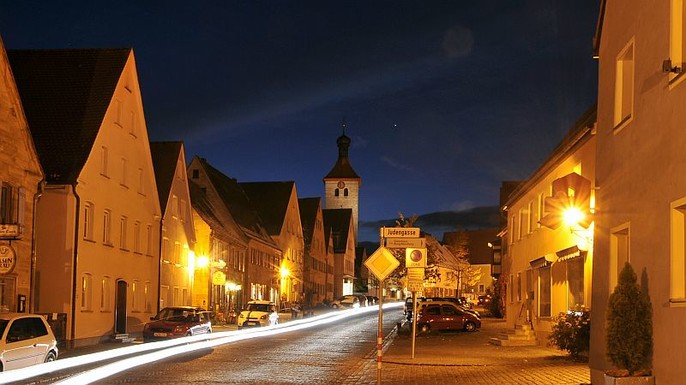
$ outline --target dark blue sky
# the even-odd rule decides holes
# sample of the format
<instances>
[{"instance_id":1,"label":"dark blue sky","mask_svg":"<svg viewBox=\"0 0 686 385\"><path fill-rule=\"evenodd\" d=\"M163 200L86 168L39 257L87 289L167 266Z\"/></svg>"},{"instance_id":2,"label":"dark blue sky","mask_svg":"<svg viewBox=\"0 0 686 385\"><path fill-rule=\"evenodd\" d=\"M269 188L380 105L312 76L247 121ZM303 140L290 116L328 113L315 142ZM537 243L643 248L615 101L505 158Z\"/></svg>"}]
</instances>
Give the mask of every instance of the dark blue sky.
<instances>
[{"instance_id":1,"label":"dark blue sky","mask_svg":"<svg viewBox=\"0 0 686 385\"><path fill-rule=\"evenodd\" d=\"M134 47L150 140L184 140L188 159L197 154L239 182L295 180L300 197L323 196L323 178L337 158L336 138L341 134L342 116L347 119L351 163L362 179L360 219L366 221L397 217L398 211L410 215L498 204L500 181L524 179L537 168L573 124L597 97L597 64L591 54L599 4L596 0L394 1L171 1L124 1L52 2L24 1L3 2L0 12L0 33L7 48Z\"/></svg>"}]
</instances>

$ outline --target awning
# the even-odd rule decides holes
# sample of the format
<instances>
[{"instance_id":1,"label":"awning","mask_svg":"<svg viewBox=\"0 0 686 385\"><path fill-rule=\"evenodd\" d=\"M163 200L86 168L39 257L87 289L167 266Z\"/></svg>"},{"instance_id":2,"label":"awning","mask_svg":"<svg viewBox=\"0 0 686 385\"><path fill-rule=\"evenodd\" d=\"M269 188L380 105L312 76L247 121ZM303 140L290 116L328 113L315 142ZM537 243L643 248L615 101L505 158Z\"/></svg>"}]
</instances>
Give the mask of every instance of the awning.
<instances>
[{"instance_id":1,"label":"awning","mask_svg":"<svg viewBox=\"0 0 686 385\"><path fill-rule=\"evenodd\" d=\"M558 261L565 261L569 260L586 255L588 251L580 250L577 245L556 252L557 258L558 256Z\"/></svg>"},{"instance_id":2,"label":"awning","mask_svg":"<svg viewBox=\"0 0 686 385\"><path fill-rule=\"evenodd\" d=\"M557 260L557 256L554 254L548 254L535 259L534 259L530 261L530 265L532 269L537 269L549 266Z\"/></svg>"}]
</instances>

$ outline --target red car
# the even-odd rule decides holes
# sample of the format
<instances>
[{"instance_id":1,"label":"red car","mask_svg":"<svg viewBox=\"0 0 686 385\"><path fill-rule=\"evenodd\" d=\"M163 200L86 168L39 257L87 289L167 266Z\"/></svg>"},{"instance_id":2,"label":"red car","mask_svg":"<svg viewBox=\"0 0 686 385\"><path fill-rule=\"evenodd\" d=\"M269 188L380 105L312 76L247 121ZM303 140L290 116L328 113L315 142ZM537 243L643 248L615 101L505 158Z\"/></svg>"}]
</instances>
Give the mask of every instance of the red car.
<instances>
[{"instance_id":1,"label":"red car","mask_svg":"<svg viewBox=\"0 0 686 385\"><path fill-rule=\"evenodd\" d=\"M424 302L419 304L417 323L417 328L422 331L427 332L431 330L454 330L477 331L481 326L481 321L478 315L460 308L451 302L443 301L433 301L429 302Z\"/></svg>"},{"instance_id":2,"label":"red car","mask_svg":"<svg viewBox=\"0 0 686 385\"><path fill-rule=\"evenodd\" d=\"M143 330L143 337L145 342L195 335L198 334L211 333L212 329L209 312L202 308L190 306L175 306L163 308L156 317L151 317L151 322L146 323Z\"/></svg>"}]
</instances>

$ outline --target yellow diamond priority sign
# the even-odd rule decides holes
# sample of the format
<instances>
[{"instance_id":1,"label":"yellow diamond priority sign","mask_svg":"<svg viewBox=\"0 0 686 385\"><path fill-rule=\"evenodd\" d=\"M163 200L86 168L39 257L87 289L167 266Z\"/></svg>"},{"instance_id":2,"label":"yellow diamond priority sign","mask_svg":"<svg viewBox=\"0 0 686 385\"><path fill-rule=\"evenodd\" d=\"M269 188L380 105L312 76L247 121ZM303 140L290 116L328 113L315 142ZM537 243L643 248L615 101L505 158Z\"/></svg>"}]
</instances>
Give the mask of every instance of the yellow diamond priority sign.
<instances>
[{"instance_id":1,"label":"yellow diamond priority sign","mask_svg":"<svg viewBox=\"0 0 686 385\"><path fill-rule=\"evenodd\" d=\"M370 255L370 257L365 260L364 264L374 276L381 281L382 281L398 267L400 263L390 250L384 247L379 247L375 252Z\"/></svg>"}]
</instances>

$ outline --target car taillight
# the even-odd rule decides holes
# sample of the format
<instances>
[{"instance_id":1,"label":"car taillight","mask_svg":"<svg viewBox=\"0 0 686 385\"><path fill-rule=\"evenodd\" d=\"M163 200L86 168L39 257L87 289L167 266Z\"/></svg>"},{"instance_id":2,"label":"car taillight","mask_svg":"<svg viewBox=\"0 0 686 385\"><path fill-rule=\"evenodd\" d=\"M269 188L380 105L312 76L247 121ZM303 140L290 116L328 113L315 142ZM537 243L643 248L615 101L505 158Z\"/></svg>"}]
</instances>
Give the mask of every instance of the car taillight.
<instances>
[{"instance_id":1,"label":"car taillight","mask_svg":"<svg viewBox=\"0 0 686 385\"><path fill-rule=\"evenodd\" d=\"M176 326L174 330L175 333L185 333L187 331L187 327L185 326Z\"/></svg>"}]
</instances>

